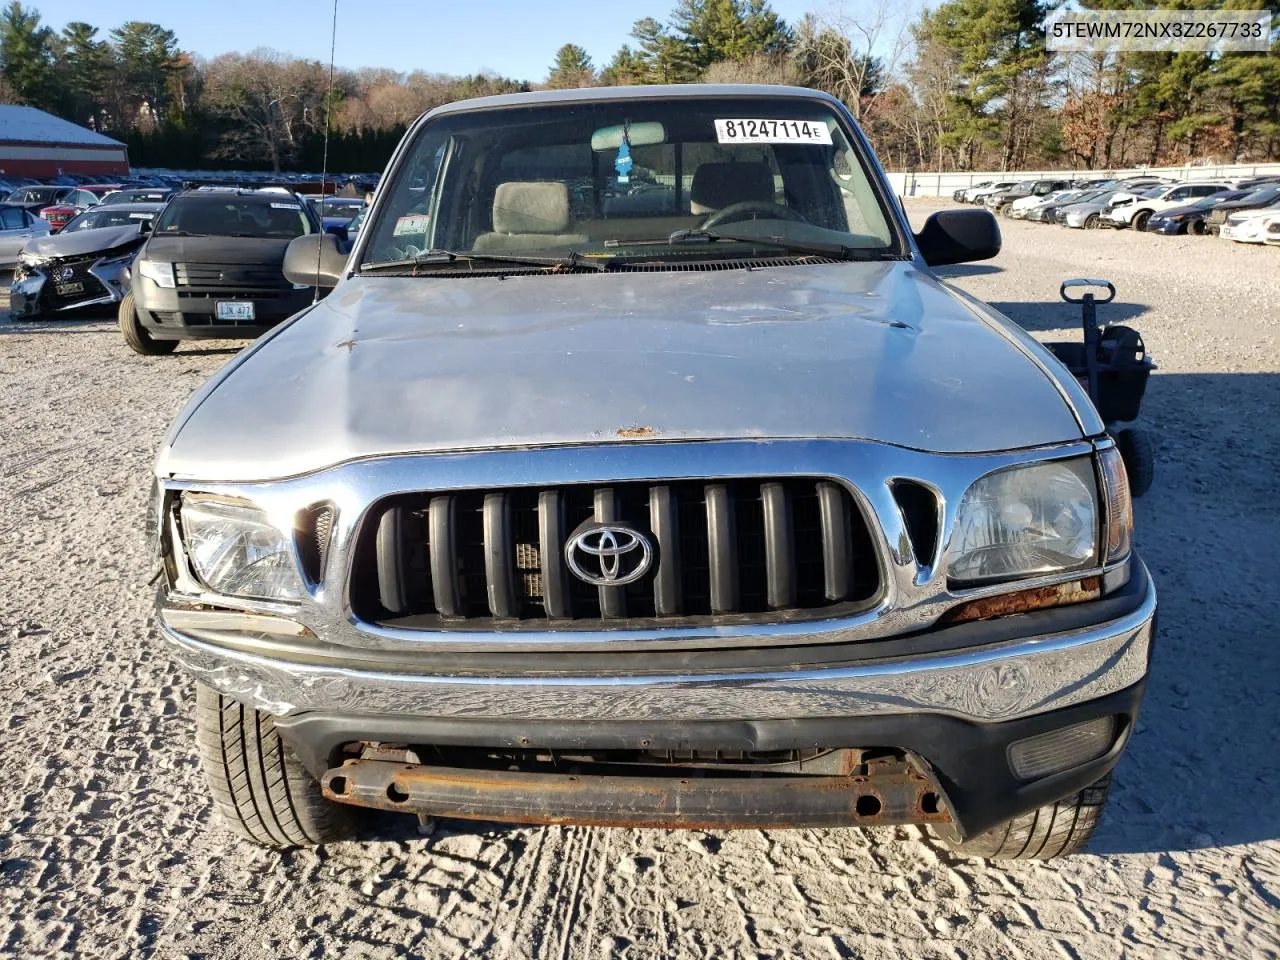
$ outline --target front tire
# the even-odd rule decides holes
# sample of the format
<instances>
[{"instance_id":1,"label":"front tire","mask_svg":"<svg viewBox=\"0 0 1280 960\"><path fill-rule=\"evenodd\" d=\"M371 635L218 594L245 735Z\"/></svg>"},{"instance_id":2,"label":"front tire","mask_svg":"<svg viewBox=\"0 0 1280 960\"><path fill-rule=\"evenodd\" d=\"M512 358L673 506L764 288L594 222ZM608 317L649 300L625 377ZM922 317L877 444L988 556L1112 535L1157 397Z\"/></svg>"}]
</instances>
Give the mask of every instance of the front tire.
<instances>
[{"instance_id":1,"label":"front tire","mask_svg":"<svg viewBox=\"0 0 1280 960\"><path fill-rule=\"evenodd\" d=\"M175 340L161 340L152 337L142 325L137 313L133 293L129 292L121 301L118 311L118 324L123 337L128 346L136 353L147 356L164 355L174 353L179 343Z\"/></svg>"},{"instance_id":2,"label":"front tire","mask_svg":"<svg viewBox=\"0 0 1280 960\"><path fill-rule=\"evenodd\" d=\"M998 825L983 833L962 841L945 841L952 850L965 856L1002 860L1050 860L1077 852L1089 839L1099 823L1112 778L1109 773L1079 792L1058 802L1046 805Z\"/></svg>"},{"instance_id":3,"label":"front tire","mask_svg":"<svg viewBox=\"0 0 1280 960\"><path fill-rule=\"evenodd\" d=\"M1144 232L1152 215L1152 211L1143 210L1135 214L1132 223L1134 230L1138 232Z\"/></svg>"},{"instance_id":4,"label":"front tire","mask_svg":"<svg viewBox=\"0 0 1280 960\"><path fill-rule=\"evenodd\" d=\"M324 798L320 787L277 733L272 716L239 703L202 684L197 684L196 725L197 750L215 805L227 825L239 836L263 846L282 848L320 844L350 838L355 832L357 821L354 810Z\"/></svg>"},{"instance_id":5,"label":"front tire","mask_svg":"<svg viewBox=\"0 0 1280 960\"><path fill-rule=\"evenodd\" d=\"M1087 230L1091 230L1098 229L1099 225L1099 218L1097 214L1090 214L1086 219L1082 227Z\"/></svg>"}]
</instances>

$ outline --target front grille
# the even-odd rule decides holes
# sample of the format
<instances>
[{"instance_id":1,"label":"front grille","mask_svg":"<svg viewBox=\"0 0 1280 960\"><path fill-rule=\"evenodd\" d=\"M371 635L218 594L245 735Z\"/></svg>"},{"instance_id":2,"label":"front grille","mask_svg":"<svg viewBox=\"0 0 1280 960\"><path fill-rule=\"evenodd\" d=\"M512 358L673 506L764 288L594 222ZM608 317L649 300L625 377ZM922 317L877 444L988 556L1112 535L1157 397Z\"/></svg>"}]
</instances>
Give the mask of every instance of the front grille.
<instances>
[{"instance_id":1,"label":"front grille","mask_svg":"<svg viewBox=\"0 0 1280 960\"><path fill-rule=\"evenodd\" d=\"M280 266L245 265L241 264L208 264L174 263L175 285L200 287L279 288L287 284Z\"/></svg>"},{"instance_id":2,"label":"front grille","mask_svg":"<svg viewBox=\"0 0 1280 960\"><path fill-rule=\"evenodd\" d=\"M500 621L504 629L618 626L635 622L760 622L840 615L865 606L880 592L880 572L865 519L850 493L836 482L819 477L626 484L396 495L371 508L357 542L351 581L353 610L364 621L409 628L490 628ZM623 524L642 534L652 544L654 560L648 574L624 586L595 586L572 573L565 561L565 545L580 525L589 522Z\"/></svg>"},{"instance_id":3,"label":"front grille","mask_svg":"<svg viewBox=\"0 0 1280 960\"><path fill-rule=\"evenodd\" d=\"M46 268L50 284L47 288L48 294L58 305L68 305L83 300L96 299L106 295L107 291L103 284L88 271L100 258L99 254L91 257L75 260L64 260ZM57 293L57 285L80 283L83 287L82 291L65 295Z\"/></svg>"}]
</instances>

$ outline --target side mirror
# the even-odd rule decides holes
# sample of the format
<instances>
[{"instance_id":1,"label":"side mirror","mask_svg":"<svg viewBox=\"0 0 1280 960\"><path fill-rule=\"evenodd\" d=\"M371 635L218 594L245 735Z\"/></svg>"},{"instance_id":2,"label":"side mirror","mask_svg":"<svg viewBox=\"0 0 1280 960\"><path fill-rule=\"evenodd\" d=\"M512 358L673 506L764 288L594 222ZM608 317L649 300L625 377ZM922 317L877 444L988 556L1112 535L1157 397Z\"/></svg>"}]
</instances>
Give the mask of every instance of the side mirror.
<instances>
[{"instance_id":1,"label":"side mirror","mask_svg":"<svg viewBox=\"0 0 1280 960\"><path fill-rule=\"evenodd\" d=\"M290 282L306 286L330 288L337 285L346 269L347 254L341 251L337 237L330 233L304 234L292 240L286 250L282 272Z\"/></svg>"},{"instance_id":2,"label":"side mirror","mask_svg":"<svg viewBox=\"0 0 1280 960\"><path fill-rule=\"evenodd\" d=\"M147 235L153 230L153 221L149 219L141 218L139 220L139 233L142 235Z\"/></svg>"},{"instance_id":3,"label":"side mirror","mask_svg":"<svg viewBox=\"0 0 1280 960\"><path fill-rule=\"evenodd\" d=\"M914 239L926 263L931 267L989 259L997 255L1001 248L1001 234L995 217L985 209L942 210L930 216Z\"/></svg>"}]
</instances>

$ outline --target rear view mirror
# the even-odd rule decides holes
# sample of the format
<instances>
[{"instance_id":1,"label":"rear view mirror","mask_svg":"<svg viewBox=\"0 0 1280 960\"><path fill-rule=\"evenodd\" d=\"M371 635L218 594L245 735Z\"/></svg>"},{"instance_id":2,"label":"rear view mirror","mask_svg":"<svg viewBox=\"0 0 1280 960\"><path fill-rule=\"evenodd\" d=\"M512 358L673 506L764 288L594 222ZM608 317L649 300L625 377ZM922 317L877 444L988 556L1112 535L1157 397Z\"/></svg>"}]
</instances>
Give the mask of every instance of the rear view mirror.
<instances>
[{"instance_id":1,"label":"rear view mirror","mask_svg":"<svg viewBox=\"0 0 1280 960\"><path fill-rule=\"evenodd\" d=\"M338 238L331 233L304 234L292 240L286 250L283 268L284 276L292 283L306 286L330 288L337 285L345 271L348 257L340 248Z\"/></svg>"},{"instance_id":2,"label":"rear view mirror","mask_svg":"<svg viewBox=\"0 0 1280 960\"><path fill-rule=\"evenodd\" d=\"M926 263L930 266L939 266L994 258L1001 250L1001 234L995 217L985 209L942 210L930 216L914 239Z\"/></svg>"},{"instance_id":3,"label":"rear view mirror","mask_svg":"<svg viewBox=\"0 0 1280 960\"><path fill-rule=\"evenodd\" d=\"M644 146L664 143L666 139L665 128L661 122L638 122L626 127L619 125L597 129L592 136L591 144L593 151L599 152L620 149L625 131L631 146Z\"/></svg>"}]
</instances>

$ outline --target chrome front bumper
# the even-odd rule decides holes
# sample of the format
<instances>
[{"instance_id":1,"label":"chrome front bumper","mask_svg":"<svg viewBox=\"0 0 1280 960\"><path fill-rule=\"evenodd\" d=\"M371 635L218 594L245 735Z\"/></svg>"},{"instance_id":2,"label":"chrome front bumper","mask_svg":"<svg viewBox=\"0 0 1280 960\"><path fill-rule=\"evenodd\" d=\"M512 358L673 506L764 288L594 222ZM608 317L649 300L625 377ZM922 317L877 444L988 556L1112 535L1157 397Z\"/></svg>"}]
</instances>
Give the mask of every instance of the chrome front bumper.
<instances>
[{"instance_id":1,"label":"chrome front bumper","mask_svg":"<svg viewBox=\"0 0 1280 960\"><path fill-rule=\"evenodd\" d=\"M735 673L692 673L687 675L559 676L445 676L384 672L292 662L232 649L193 638L165 624L162 629L174 648L176 659L200 680L226 695L276 715L316 712L498 720L613 721L647 720L694 721L860 717L918 713L942 714L976 722L995 722L1027 717L1094 700L1130 687L1146 677L1156 605L1155 589L1136 557L1134 574L1147 580L1146 594L1135 610L1114 620L1060 633L1033 636L936 655L864 661L835 667Z\"/></svg>"}]
</instances>

